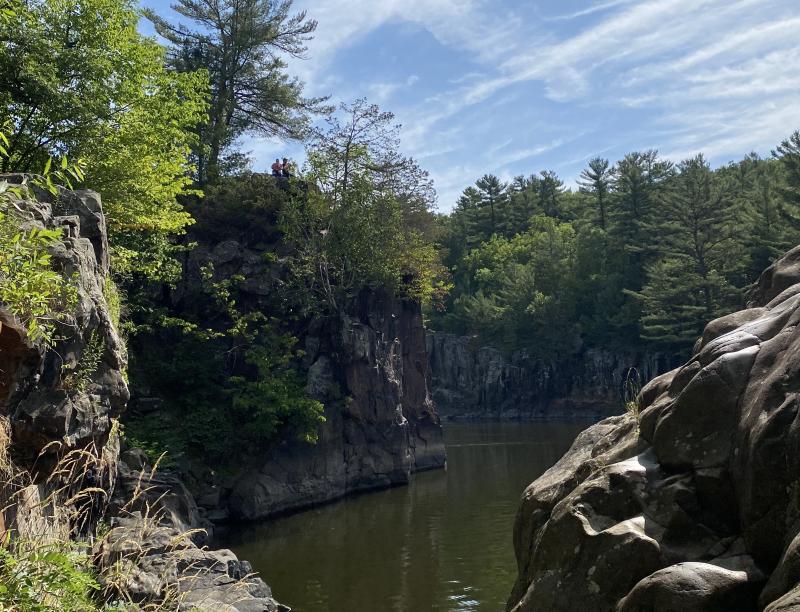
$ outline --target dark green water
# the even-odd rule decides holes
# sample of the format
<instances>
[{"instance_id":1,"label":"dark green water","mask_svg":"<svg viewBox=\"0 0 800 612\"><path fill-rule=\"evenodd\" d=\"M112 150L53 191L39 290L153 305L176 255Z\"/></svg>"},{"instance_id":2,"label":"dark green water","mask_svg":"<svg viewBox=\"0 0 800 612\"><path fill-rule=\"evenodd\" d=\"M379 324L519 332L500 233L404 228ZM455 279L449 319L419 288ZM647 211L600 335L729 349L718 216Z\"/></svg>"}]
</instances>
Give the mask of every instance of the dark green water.
<instances>
[{"instance_id":1,"label":"dark green water","mask_svg":"<svg viewBox=\"0 0 800 612\"><path fill-rule=\"evenodd\" d=\"M525 486L552 465L567 449L577 433L588 425L584 422L447 424L445 431L448 459L448 470L417 474L409 486L360 495L326 506L231 532L221 543L251 562L273 589L274 596L297 612L363 612L502 611L516 576L512 542L512 527L520 495Z\"/></svg>"}]
</instances>

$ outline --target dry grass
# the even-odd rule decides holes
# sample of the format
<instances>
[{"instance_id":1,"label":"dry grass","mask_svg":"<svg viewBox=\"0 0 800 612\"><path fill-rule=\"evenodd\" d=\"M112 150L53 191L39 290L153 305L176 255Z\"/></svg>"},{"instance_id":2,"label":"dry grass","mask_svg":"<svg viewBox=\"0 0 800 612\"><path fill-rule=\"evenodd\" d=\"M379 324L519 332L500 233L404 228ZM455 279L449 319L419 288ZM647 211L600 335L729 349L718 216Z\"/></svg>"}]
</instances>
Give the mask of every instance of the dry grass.
<instances>
[{"instance_id":1,"label":"dry grass","mask_svg":"<svg viewBox=\"0 0 800 612\"><path fill-rule=\"evenodd\" d=\"M58 441L47 445L40 454L37 464L48 464L54 456L60 457L43 482L34 483L35 465L32 472L18 468L9 457L10 433L8 419L0 417L0 488L4 493L4 499L0 567L10 570L10 562L18 569L28 571L53 557L53 546L75 561L76 577L63 576L74 584L86 571L87 589L98 610L112 604L115 609L153 611L176 610L187 596L187 586L200 580L211 568L191 539L204 530L192 529L178 533L166 518L161 502L168 491L158 493L152 485L159 463L140 473L132 495L116 513L122 526L106 526L101 520L109 509L114 457L106 446L64 450ZM158 563L148 562L149 568L159 567L157 601L143 601L134 587L142 562L152 556ZM39 603L47 610L82 610L91 608L67 606L62 584L41 584ZM231 579L225 586L235 601L250 575L238 580ZM0 594L0 609L21 609L12 601L4 602ZM202 605L195 595L194 604Z\"/></svg>"},{"instance_id":2,"label":"dry grass","mask_svg":"<svg viewBox=\"0 0 800 612\"><path fill-rule=\"evenodd\" d=\"M634 418L638 423L640 416L640 408L639 395L642 388L640 372L636 368L632 368L627 371L626 379L623 386L623 403L627 414Z\"/></svg>"}]
</instances>

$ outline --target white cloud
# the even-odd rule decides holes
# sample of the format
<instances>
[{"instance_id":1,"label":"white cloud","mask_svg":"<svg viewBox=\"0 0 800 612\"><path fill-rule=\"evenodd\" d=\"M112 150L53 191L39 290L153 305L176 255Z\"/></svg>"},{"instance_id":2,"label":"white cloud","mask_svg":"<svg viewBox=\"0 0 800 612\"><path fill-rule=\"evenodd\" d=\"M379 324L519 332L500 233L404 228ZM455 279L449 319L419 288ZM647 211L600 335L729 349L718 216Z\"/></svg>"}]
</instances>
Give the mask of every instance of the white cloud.
<instances>
[{"instance_id":1,"label":"white cloud","mask_svg":"<svg viewBox=\"0 0 800 612\"><path fill-rule=\"evenodd\" d=\"M309 52L313 59L301 67L315 94L334 90L345 98L363 95L394 108L404 126L403 143L408 152L429 163L444 208L450 207L460 191L484 172L508 172L513 165L550 152L549 167L569 169L587 147L569 151L567 145L607 118L634 113L640 122L614 132L593 131L592 144L598 151L658 147L676 159L702 151L712 158L737 157L751 149L766 150L800 125L796 93L800 87L800 6L796 0L599 0L557 17L533 19L528 3L496 0L297 0L296 8L307 8L320 25ZM422 83L417 76L382 78L366 84L338 80L329 69L338 54L382 26L396 22L426 29L441 45L467 59L462 68L435 84L426 83L427 98L408 94ZM537 108L564 109L562 132L556 124L520 131L508 126L528 107L534 116Z\"/></svg>"},{"instance_id":2,"label":"white cloud","mask_svg":"<svg viewBox=\"0 0 800 612\"><path fill-rule=\"evenodd\" d=\"M566 14L560 15L554 17L546 18L547 21L559 21L570 20L608 10L622 5L629 4L638 0L610 0L608 1L592 5L586 8Z\"/></svg>"},{"instance_id":3,"label":"white cloud","mask_svg":"<svg viewBox=\"0 0 800 612\"><path fill-rule=\"evenodd\" d=\"M509 51L515 38L512 33L521 25L513 13L497 14L497 3L486 0L298 0L293 8L307 11L309 16L318 21L318 27L309 46L310 60L292 61L292 69L308 82L313 83L318 74L323 74L338 52L353 45L378 28L390 22L412 23L427 30L443 45L467 50L482 61L495 61Z\"/></svg>"}]
</instances>

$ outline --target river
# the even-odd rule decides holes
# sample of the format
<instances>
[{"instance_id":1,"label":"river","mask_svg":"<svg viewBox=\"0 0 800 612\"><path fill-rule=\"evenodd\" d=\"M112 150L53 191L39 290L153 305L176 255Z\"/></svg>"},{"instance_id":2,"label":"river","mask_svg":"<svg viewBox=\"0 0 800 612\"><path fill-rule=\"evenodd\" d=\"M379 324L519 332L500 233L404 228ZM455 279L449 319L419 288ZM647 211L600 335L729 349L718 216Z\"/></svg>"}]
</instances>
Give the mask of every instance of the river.
<instances>
[{"instance_id":1,"label":"river","mask_svg":"<svg viewBox=\"0 0 800 612\"><path fill-rule=\"evenodd\" d=\"M233 530L221 542L242 558L247 559L271 586L275 597L298 612L365 612L502 611L517 574L512 545L513 522L522 489L555 462L566 451L577 433L587 426L586 422L493 423L448 423L445 428L448 469L414 475L411 485L363 494L297 514Z\"/></svg>"}]
</instances>

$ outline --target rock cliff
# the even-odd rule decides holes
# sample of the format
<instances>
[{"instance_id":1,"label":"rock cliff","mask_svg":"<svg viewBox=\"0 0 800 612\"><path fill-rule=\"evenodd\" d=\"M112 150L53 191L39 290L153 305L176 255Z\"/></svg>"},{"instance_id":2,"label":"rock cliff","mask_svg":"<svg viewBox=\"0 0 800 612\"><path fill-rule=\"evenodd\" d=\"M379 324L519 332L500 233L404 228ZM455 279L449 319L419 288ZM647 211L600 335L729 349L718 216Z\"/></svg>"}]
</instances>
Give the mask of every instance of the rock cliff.
<instances>
[{"instance_id":1,"label":"rock cliff","mask_svg":"<svg viewBox=\"0 0 800 612\"><path fill-rule=\"evenodd\" d=\"M72 539L91 541L100 584L115 598L120 587L134 603L157 604L166 602L180 610L260 610L273 612L283 608L272 599L266 583L250 574L250 567L228 551L214 552L199 548L192 539L199 539L196 505L176 479L156 476L143 466L131 467L121 459L117 420L130 396L125 378L126 354L106 299L109 279L109 248L100 197L96 192L60 190L57 195L32 187L26 197L13 201L13 209L24 229L61 229L61 239L51 247L53 265L76 290L77 298L58 326L55 345L49 348L28 340L25 327L0 303L0 493L0 536L41 545ZM16 185L28 180L24 175L1 175L0 179ZM101 518L112 526L110 532L96 535L95 530Z\"/></svg>"},{"instance_id":2,"label":"rock cliff","mask_svg":"<svg viewBox=\"0 0 800 612\"><path fill-rule=\"evenodd\" d=\"M599 417L619 412L623 404L624 389L627 380L643 384L676 364L672 356L655 353L618 353L592 348L558 362L545 362L531 358L522 351L507 357L496 348L476 345L473 338L440 332L428 332L427 343L434 400L442 418L502 418L521 419L575 417Z\"/></svg>"},{"instance_id":3,"label":"rock cliff","mask_svg":"<svg viewBox=\"0 0 800 612\"><path fill-rule=\"evenodd\" d=\"M124 347L110 318L103 291L108 273L109 256L104 219L98 195L89 191L62 191L57 198L35 188L36 197L14 201L14 214L19 216L24 229L61 229L63 238L52 247L52 262L57 270L70 278L78 299L58 326L56 345L49 350L27 339L25 328L0 303L0 414L10 434L3 451L14 466L15 478L6 478L5 498L13 497L18 486L25 486L24 503L6 507L5 529L12 529L24 536L15 514L35 513L36 502L47 497L58 483L52 480L54 465L70 452L85 451L92 462L91 485L111 489L115 481L116 450L112 430L112 419L122 412L129 395L122 373L125 363ZM51 526L56 532L68 532L71 526L56 517ZM2 175L0 179L20 185L27 178L22 175ZM90 483L66 483L74 492ZM88 352L96 352L96 357L87 361Z\"/></svg>"},{"instance_id":4,"label":"rock cliff","mask_svg":"<svg viewBox=\"0 0 800 612\"><path fill-rule=\"evenodd\" d=\"M186 259L182 282L170 296L170 307L174 313L187 312L209 298L204 292L204 275L212 269L214 283L236 278L237 304L244 310L281 318L281 324L296 338L303 351L302 374L307 378L306 393L323 403L325 420L318 428L318 441L313 444L283 435L283 441L248 445L224 471L206 464L203 457L189 456L180 466L201 507L212 521L230 518L251 520L327 502L355 492L407 483L412 472L444 466L445 454L440 420L430 394L425 335L420 303L396 298L384 290L364 288L335 314L302 317L290 321L281 297L287 274L287 261L279 254L289 248L278 240L267 240L263 231L248 240L241 237L218 240L203 232L196 237L199 244ZM177 410L169 402L143 396L135 403L148 409L148 418L159 418L159 411Z\"/></svg>"},{"instance_id":5,"label":"rock cliff","mask_svg":"<svg viewBox=\"0 0 800 612\"><path fill-rule=\"evenodd\" d=\"M394 299L383 292L365 289L346 312L335 318L315 321L305 338L306 358L309 365L308 392L325 403L326 422L321 426L318 443L288 442L269 450L254 468L246 471L233 483L228 505L232 516L251 519L325 502L353 492L407 483L412 472L443 467L445 455L441 426L428 389L425 338L419 304Z\"/></svg>"},{"instance_id":6,"label":"rock cliff","mask_svg":"<svg viewBox=\"0 0 800 612\"><path fill-rule=\"evenodd\" d=\"M650 382L639 395L640 417L618 416L600 422L579 435L567 455L524 491L513 534L519 574L508 604L508 610L685 611L783 611L800 609L800 417L797 412L800 380L800 246L765 271L750 296L749 308L709 323L687 364Z\"/></svg>"}]
</instances>

